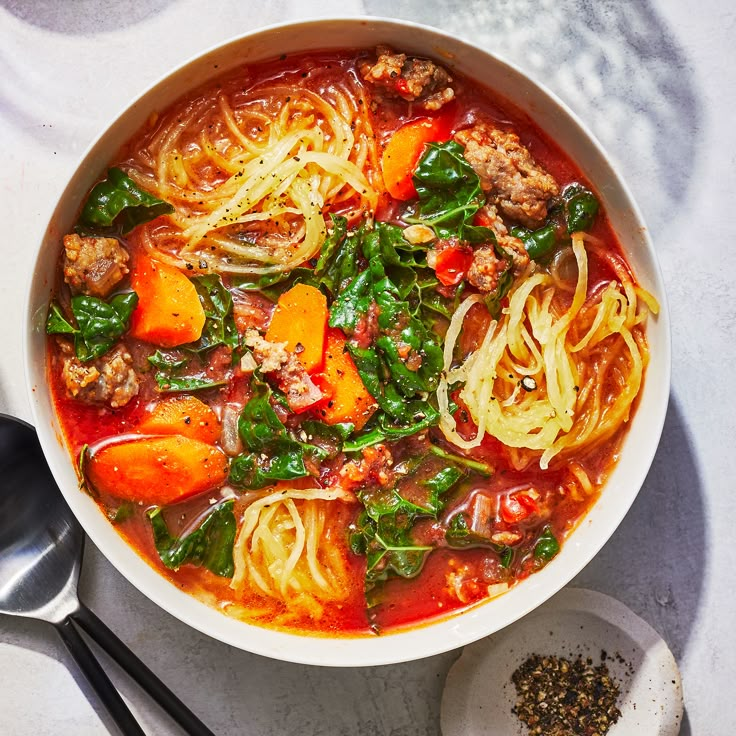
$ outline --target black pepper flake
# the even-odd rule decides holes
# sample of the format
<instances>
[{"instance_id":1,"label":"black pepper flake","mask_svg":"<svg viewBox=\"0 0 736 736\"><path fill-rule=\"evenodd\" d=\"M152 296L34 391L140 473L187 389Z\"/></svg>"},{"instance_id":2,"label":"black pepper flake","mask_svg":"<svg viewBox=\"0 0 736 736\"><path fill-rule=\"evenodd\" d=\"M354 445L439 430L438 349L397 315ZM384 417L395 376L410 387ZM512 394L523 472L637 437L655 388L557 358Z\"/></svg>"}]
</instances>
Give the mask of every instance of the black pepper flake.
<instances>
[{"instance_id":1,"label":"black pepper flake","mask_svg":"<svg viewBox=\"0 0 736 736\"><path fill-rule=\"evenodd\" d=\"M529 728L528 733L535 736L604 736L619 719L622 713L616 705L620 695L620 687L610 674L603 655L601 665L594 667L591 659L579 657L573 661L562 658L532 654L512 674L512 681L515 685L518 699L511 711Z\"/></svg>"}]
</instances>

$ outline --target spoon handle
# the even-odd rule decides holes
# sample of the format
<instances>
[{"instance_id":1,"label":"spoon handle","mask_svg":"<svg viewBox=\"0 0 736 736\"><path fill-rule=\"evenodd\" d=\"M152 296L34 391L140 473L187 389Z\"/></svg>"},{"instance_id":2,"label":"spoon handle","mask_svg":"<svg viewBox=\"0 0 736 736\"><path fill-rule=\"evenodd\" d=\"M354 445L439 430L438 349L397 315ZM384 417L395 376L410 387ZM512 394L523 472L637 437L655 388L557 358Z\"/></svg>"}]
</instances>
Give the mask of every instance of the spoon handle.
<instances>
[{"instance_id":1,"label":"spoon handle","mask_svg":"<svg viewBox=\"0 0 736 736\"><path fill-rule=\"evenodd\" d=\"M79 609L72 614L73 619L151 696L190 736L214 736L213 732L208 729L202 722L90 609L80 602Z\"/></svg>"},{"instance_id":2,"label":"spoon handle","mask_svg":"<svg viewBox=\"0 0 736 736\"><path fill-rule=\"evenodd\" d=\"M62 622L55 624L57 630L72 656L106 708L123 736L146 736L144 732L134 717L95 657L72 623L71 618L67 617Z\"/></svg>"}]
</instances>

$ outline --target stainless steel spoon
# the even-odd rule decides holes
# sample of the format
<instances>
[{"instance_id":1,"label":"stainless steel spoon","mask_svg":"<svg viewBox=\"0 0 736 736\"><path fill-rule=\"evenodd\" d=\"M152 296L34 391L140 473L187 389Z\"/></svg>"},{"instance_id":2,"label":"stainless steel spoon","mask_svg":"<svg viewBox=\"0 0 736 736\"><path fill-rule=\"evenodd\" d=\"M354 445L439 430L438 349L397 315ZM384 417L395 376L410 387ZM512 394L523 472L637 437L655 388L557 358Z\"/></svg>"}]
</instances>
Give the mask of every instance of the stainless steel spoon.
<instances>
[{"instance_id":1,"label":"stainless steel spoon","mask_svg":"<svg viewBox=\"0 0 736 736\"><path fill-rule=\"evenodd\" d=\"M76 628L81 627L114 659L192 736L213 736L212 732L141 662L99 618L78 600L77 588L84 542L84 533L62 497L48 468L34 429L21 420L0 414L0 613L41 619L55 626L66 646L124 736L145 736L144 732Z\"/></svg>"}]
</instances>

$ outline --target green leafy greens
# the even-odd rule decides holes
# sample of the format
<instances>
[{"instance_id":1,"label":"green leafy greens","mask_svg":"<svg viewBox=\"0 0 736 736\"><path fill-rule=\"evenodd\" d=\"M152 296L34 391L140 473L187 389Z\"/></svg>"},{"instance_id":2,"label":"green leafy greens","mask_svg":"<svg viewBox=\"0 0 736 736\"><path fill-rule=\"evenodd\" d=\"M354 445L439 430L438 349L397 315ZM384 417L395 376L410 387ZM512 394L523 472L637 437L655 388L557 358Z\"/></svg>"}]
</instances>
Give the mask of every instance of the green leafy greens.
<instances>
[{"instance_id":1,"label":"green leafy greens","mask_svg":"<svg viewBox=\"0 0 736 736\"><path fill-rule=\"evenodd\" d=\"M550 527L546 526L536 542L534 549L534 557L539 560L547 562L554 558L558 554L560 547L559 542L552 532Z\"/></svg>"},{"instance_id":2,"label":"green leafy greens","mask_svg":"<svg viewBox=\"0 0 736 736\"><path fill-rule=\"evenodd\" d=\"M562 196L565 204L564 209L568 233L589 230L592 226L599 208L599 203L594 194L580 184L571 184L564 189Z\"/></svg>"},{"instance_id":3,"label":"green leafy greens","mask_svg":"<svg viewBox=\"0 0 736 736\"><path fill-rule=\"evenodd\" d=\"M195 343L189 345L184 349L201 353L220 345L224 345L234 350L239 346L239 337L233 314L233 302L231 293L223 284L219 275L214 274L193 277L191 280L196 290L205 313L205 322L200 339Z\"/></svg>"},{"instance_id":4,"label":"green leafy greens","mask_svg":"<svg viewBox=\"0 0 736 736\"><path fill-rule=\"evenodd\" d=\"M234 501L228 500L214 507L197 529L182 537L174 537L170 533L160 507L155 507L147 512L152 528L155 547L163 564L170 569L176 569L186 563L202 566L219 576L232 577L234 571L233 548L237 527L233 509Z\"/></svg>"},{"instance_id":5,"label":"green leafy greens","mask_svg":"<svg viewBox=\"0 0 736 736\"><path fill-rule=\"evenodd\" d=\"M100 357L109 351L117 341L128 329L130 317L139 299L134 291L114 295L108 302L96 297L84 295L76 295L71 298L71 311L77 326L76 327L65 318L59 305L55 302L51 304L46 325L47 334L67 334L73 337L77 358L84 363Z\"/></svg>"},{"instance_id":6,"label":"green leafy greens","mask_svg":"<svg viewBox=\"0 0 736 736\"><path fill-rule=\"evenodd\" d=\"M107 178L94 186L89 195L80 215L78 226L78 230L96 232L102 230L109 230L117 225L124 236L137 226L145 223L161 215L174 213L174 206L152 195L141 188L119 168L110 168L108 172Z\"/></svg>"},{"instance_id":7,"label":"green leafy greens","mask_svg":"<svg viewBox=\"0 0 736 736\"><path fill-rule=\"evenodd\" d=\"M456 238L461 242L492 247L496 257L506 264L499 277L495 290L486 297L486 305L492 316L497 317L500 311L501 303L513 284L513 263L508 254L498 245L495 234L490 228L473 224L473 220L486 201L479 177L463 155L464 148L454 140L443 143L430 143L415 170L413 181L419 198L418 211L406 218L408 222L420 223L432 227L439 238L444 239ZM434 297L431 292L427 306L447 316L448 305L437 299L438 293L434 289Z\"/></svg>"},{"instance_id":8,"label":"green leafy greens","mask_svg":"<svg viewBox=\"0 0 736 736\"><path fill-rule=\"evenodd\" d=\"M345 283L331 306L329 324L342 330L348 337L355 336L371 310L375 309L377 332L374 342L364 348L349 343L349 349L366 388L376 400L383 413L404 428L415 425L433 413L419 394L436 390L442 365L442 353L437 336L417 314L417 307L411 304L408 297L416 295L416 269L421 262L417 258L416 248L404 240L398 227L378 223L374 230L364 234L358 241L361 254L369 266ZM384 432L390 423L382 421ZM423 423L416 431L427 425Z\"/></svg>"},{"instance_id":9,"label":"green leafy greens","mask_svg":"<svg viewBox=\"0 0 736 736\"><path fill-rule=\"evenodd\" d=\"M495 242L495 236L490 229L472 225L473 217L485 203L485 196L482 191L479 177L463 155L464 148L454 140L443 143L430 143L417 166L413 179L419 199L419 207L413 218L406 218L412 222L418 222L431 226L440 238L457 237L470 243Z\"/></svg>"},{"instance_id":10,"label":"green leafy greens","mask_svg":"<svg viewBox=\"0 0 736 736\"><path fill-rule=\"evenodd\" d=\"M365 226L348 233L346 217L331 215L332 229L322 246L319 257L313 268L299 267L287 272L265 275L254 280L249 278L238 283L239 288L250 291L257 290L273 301L277 301L278 297L297 283L304 283L321 289L330 296L334 296L357 274L359 265L359 246L365 231Z\"/></svg>"},{"instance_id":11,"label":"green leafy greens","mask_svg":"<svg viewBox=\"0 0 736 736\"><path fill-rule=\"evenodd\" d=\"M570 234L580 231L588 231L593 225L600 206L597 197L589 190L577 182L566 186L559 201L550 208L548 218L544 225L533 231L521 226L513 226L509 233L523 241L529 257L535 260L541 260L558 248L570 242Z\"/></svg>"},{"instance_id":12,"label":"green leafy greens","mask_svg":"<svg viewBox=\"0 0 736 736\"><path fill-rule=\"evenodd\" d=\"M321 460L339 452L342 440L353 429L351 424L330 427L318 421L304 422L303 431L312 435L317 444L312 444L295 439L289 432L270 403L278 398L270 386L254 374L251 384L253 395L244 408L238 422L239 434L247 451L234 458L230 468L230 482L238 488L257 489L273 484L276 480L289 480L310 474L304 459L312 457Z\"/></svg>"},{"instance_id":13,"label":"green leafy greens","mask_svg":"<svg viewBox=\"0 0 736 736\"><path fill-rule=\"evenodd\" d=\"M149 362L158 369L154 376L160 391L166 393L170 393L186 391L195 391L208 389L226 384L227 380L213 380L202 373L198 374L183 374L184 369L189 366L189 359L178 351L167 351L157 350L154 354L148 357Z\"/></svg>"},{"instance_id":14,"label":"green leafy greens","mask_svg":"<svg viewBox=\"0 0 736 736\"><path fill-rule=\"evenodd\" d=\"M421 571L428 553L434 548L430 545L417 544L413 539L412 530L417 521L422 518L437 519L444 506L443 496L464 476L464 472L452 465L439 470L429 477L419 481L415 484L423 493L417 499L413 494L411 500L397 489L374 490L360 494L364 509L353 526L349 540L352 552L366 556L367 563L365 583L367 591L392 576L408 578L414 577ZM421 465L416 473L421 472Z\"/></svg>"}]
</instances>

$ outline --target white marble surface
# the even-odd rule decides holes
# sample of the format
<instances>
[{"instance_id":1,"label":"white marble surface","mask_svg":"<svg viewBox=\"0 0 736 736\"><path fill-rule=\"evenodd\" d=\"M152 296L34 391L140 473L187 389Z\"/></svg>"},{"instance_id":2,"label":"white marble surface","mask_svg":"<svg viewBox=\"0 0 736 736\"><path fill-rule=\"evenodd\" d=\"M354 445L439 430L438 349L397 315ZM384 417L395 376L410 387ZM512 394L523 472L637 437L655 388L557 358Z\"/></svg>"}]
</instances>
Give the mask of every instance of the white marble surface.
<instances>
[{"instance_id":1,"label":"white marble surface","mask_svg":"<svg viewBox=\"0 0 736 736\"><path fill-rule=\"evenodd\" d=\"M28 418L21 358L22 295L29 276L33 252L56 198L83 150L126 101L170 66L221 40L260 25L297 17L361 13L398 16L452 30L515 62L562 97L601 139L631 186L654 236L668 290L674 327L674 358L671 403L660 448L642 492L620 529L574 583L615 596L649 622L669 642L683 673L686 713L682 735L720 735L736 732L734 707L736 568L732 458L736 427L732 384L736 359L732 202L736 186L733 112L736 107L735 10L723 0L638 0L401 0L281 0L274 2L171 0L0 0L0 220L2 224L0 284L0 410ZM147 601L90 546L83 571L82 598L219 734L388 734L400 736L439 734L439 703L445 675L458 652L393 667L335 670L285 664L229 648L193 631ZM107 721L75 671L54 632L43 623L0 617L0 733L14 736L58 734L94 735L107 733ZM181 733L111 664L110 670L149 734Z\"/></svg>"}]
</instances>

